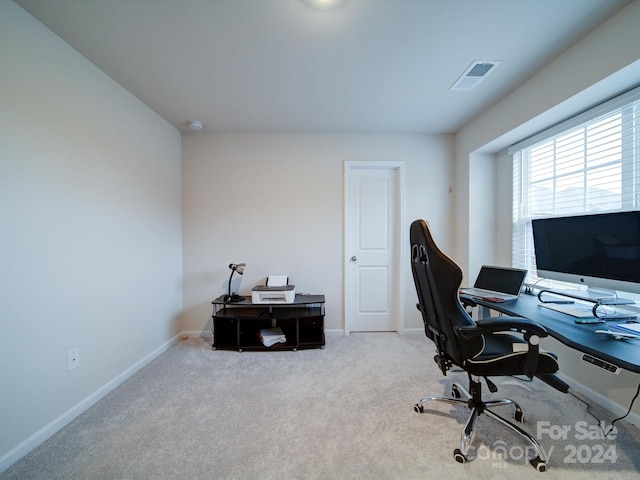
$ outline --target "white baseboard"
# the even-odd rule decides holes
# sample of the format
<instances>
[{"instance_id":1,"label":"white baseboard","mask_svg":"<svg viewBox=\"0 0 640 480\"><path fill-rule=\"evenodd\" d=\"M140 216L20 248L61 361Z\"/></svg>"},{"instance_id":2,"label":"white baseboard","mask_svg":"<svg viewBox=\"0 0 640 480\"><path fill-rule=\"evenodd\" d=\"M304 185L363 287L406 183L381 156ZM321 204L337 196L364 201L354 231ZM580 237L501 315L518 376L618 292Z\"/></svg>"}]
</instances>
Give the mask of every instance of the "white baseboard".
<instances>
[{"instance_id":1,"label":"white baseboard","mask_svg":"<svg viewBox=\"0 0 640 480\"><path fill-rule=\"evenodd\" d=\"M180 335L183 339L184 337L188 338L201 338L209 343L211 343L213 339L213 334L210 330L207 330L203 331L183 331Z\"/></svg>"},{"instance_id":2,"label":"white baseboard","mask_svg":"<svg viewBox=\"0 0 640 480\"><path fill-rule=\"evenodd\" d=\"M428 340L425 334L425 331L423 327L419 327L421 328L405 328L404 333L407 335L425 335L425 339Z\"/></svg>"},{"instance_id":3,"label":"white baseboard","mask_svg":"<svg viewBox=\"0 0 640 480\"><path fill-rule=\"evenodd\" d=\"M132 376L139 370L175 344L182 335L176 335L126 370L98 389L64 413L39 430L5 454L0 459L0 473L5 470L32 450L37 447L117 387Z\"/></svg>"},{"instance_id":4,"label":"white baseboard","mask_svg":"<svg viewBox=\"0 0 640 480\"><path fill-rule=\"evenodd\" d=\"M405 335L425 335L424 328L405 328L402 334ZM325 336L345 336L345 332L344 329L325 329Z\"/></svg>"},{"instance_id":5,"label":"white baseboard","mask_svg":"<svg viewBox=\"0 0 640 480\"><path fill-rule=\"evenodd\" d=\"M562 374L557 375L570 386L570 388L581 394L589 400L593 401L612 412L615 415L621 417L627 413L628 407L623 406L615 402L598 392ZM624 420L636 426L640 426L640 415L632 411Z\"/></svg>"},{"instance_id":6,"label":"white baseboard","mask_svg":"<svg viewBox=\"0 0 640 480\"><path fill-rule=\"evenodd\" d=\"M325 329L325 336L337 337L338 336L344 336L345 334L344 329Z\"/></svg>"}]
</instances>

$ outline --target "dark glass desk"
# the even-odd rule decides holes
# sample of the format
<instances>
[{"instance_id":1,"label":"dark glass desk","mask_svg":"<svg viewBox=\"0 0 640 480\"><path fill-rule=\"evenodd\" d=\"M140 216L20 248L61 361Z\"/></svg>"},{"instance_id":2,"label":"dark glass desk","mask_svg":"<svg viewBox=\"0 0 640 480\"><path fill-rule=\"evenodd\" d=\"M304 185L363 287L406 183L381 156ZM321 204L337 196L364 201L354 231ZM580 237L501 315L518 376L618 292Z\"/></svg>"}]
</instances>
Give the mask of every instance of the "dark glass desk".
<instances>
[{"instance_id":1,"label":"dark glass desk","mask_svg":"<svg viewBox=\"0 0 640 480\"><path fill-rule=\"evenodd\" d=\"M479 306L489 308L507 315L527 318L537 322L545 327L551 337L555 338L564 344L577 350L603 360L631 372L640 373L640 340L617 340L607 335L596 334L595 330L601 329L605 330L619 323L624 323L624 320L609 320L605 323L595 324L576 324L572 316L554 311L541 307L536 296L521 294L518 300L499 303L490 302L479 299L473 299Z\"/></svg>"}]
</instances>

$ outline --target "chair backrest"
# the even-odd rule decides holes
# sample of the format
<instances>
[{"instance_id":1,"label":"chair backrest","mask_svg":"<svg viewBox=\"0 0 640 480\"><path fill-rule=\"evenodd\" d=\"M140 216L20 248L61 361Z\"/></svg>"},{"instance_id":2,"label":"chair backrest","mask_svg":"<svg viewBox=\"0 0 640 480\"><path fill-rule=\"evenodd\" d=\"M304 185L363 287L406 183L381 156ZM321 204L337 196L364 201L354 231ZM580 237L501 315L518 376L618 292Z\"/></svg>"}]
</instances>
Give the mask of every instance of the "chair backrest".
<instances>
[{"instance_id":1,"label":"chair backrest","mask_svg":"<svg viewBox=\"0 0 640 480\"><path fill-rule=\"evenodd\" d=\"M456 326L472 326L476 324L460 303L459 292L463 276L461 268L436 246L426 222L420 219L411 223L410 232L412 272L425 328L425 333L437 345L439 355L462 367L465 359L471 359L482 350L484 343L482 336L465 339L456 334ZM446 373L442 363L441 369Z\"/></svg>"}]
</instances>

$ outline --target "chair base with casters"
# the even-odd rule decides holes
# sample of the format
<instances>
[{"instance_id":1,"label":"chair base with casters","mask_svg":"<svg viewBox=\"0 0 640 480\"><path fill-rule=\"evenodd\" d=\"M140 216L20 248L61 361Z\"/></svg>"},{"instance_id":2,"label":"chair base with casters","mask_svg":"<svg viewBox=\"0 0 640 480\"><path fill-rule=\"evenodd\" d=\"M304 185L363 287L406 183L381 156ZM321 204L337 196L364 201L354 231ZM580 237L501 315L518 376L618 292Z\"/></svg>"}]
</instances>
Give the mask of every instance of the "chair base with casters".
<instances>
[{"instance_id":1,"label":"chair base with casters","mask_svg":"<svg viewBox=\"0 0 640 480\"><path fill-rule=\"evenodd\" d=\"M460 448L455 449L453 455L455 460L459 463L466 463L468 450L473 439L475 422L480 415L484 414L500 423L519 435L531 444L535 451L537 456L529 460L530 464L539 472L544 472L546 468L546 459L541 447L535 438L517 425L494 412L490 408L508 405L513 405L515 409L514 417L517 422L524 422L523 411L518 403L510 399L499 399L484 401L481 394L482 386L479 379L469 375L470 391L455 382L451 388L451 397L432 395L423 397L414 406L414 412L423 413L426 403L432 401L441 402L470 409L469 416L461 432ZM498 390L490 380L485 379L492 393Z\"/></svg>"}]
</instances>

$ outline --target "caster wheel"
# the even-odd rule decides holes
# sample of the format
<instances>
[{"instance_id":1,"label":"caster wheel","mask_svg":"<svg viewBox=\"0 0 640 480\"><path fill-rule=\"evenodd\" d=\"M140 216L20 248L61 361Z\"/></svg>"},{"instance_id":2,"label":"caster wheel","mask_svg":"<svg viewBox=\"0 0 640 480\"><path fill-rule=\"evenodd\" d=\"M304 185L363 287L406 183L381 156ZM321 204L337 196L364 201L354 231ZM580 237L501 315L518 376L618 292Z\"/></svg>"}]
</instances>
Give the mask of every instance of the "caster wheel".
<instances>
[{"instance_id":1,"label":"caster wheel","mask_svg":"<svg viewBox=\"0 0 640 480\"><path fill-rule=\"evenodd\" d=\"M524 422L523 416L523 412L520 410L516 410L515 414L514 416L516 421L522 423Z\"/></svg>"},{"instance_id":2,"label":"caster wheel","mask_svg":"<svg viewBox=\"0 0 640 480\"><path fill-rule=\"evenodd\" d=\"M461 398L461 394L456 385L453 385L451 389L451 396L458 399Z\"/></svg>"},{"instance_id":3,"label":"caster wheel","mask_svg":"<svg viewBox=\"0 0 640 480\"><path fill-rule=\"evenodd\" d=\"M467 459L467 457L462 453L460 449L456 449L455 451L454 449L454 458L457 462L462 464L466 463Z\"/></svg>"},{"instance_id":4,"label":"caster wheel","mask_svg":"<svg viewBox=\"0 0 640 480\"><path fill-rule=\"evenodd\" d=\"M424 412L424 408L423 406L419 404L415 404L414 407L414 411L417 413L422 413Z\"/></svg>"},{"instance_id":5,"label":"caster wheel","mask_svg":"<svg viewBox=\"0 0 640 480\"><path fill-rule=\"evenodd\" d=\"M531 458L530 462L533 467L539 472L545 472L546 470L546 463L539 458L541 457L536 457L532 459Z\"/></svg>"}]
</instances>

